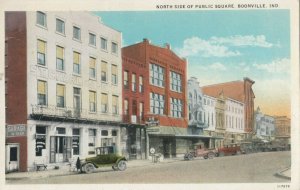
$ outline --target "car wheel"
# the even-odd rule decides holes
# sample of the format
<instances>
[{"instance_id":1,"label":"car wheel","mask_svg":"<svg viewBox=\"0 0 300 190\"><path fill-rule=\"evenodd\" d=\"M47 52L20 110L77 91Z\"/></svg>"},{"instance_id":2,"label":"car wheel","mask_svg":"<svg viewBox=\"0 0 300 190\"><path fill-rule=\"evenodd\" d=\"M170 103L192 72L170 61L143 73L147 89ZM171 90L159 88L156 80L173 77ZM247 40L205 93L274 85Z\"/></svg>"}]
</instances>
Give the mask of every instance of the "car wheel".
<instances>
[{"instance_id":1,"label":"car wheel","mask_svg":"<svg viewBox=\"0 0 300 190\"><path fill-rule=\"evenodd\" d=\"M117 167L120 171L122 171L126 169L127 167L126 162L123 160L122 160L118 162Z\"/></svg>"},{"instance_id":2,"label":"car wheel","mask_svg":"<svg viewBox=\"0 0 300 190\"><path fill-rule=\"evenodd\" d=\"M215 156L213 152L209 152L211 153L208 153L208 158L211 159L215 157L213 156Z\"/></svg>"},{"instance_id":3,"label":"car wheel","mask_svg":"<svg viewBox=\"0 0 300 190\"><path fill-rule=\"evenodd\" d=\"M193 155L192 154L188 154L187 158L188 160L192 160L193 159Z\"/></svg>"},{"instance_id":4,"label":"car wheel","mask_svg":"<svg viewBox=\"0 0 300 190\"><path fill-rule=\"evenodd\" d=\"M85 165L85 169L84 169L86 173L93 173L95 169L94 165L90 163L89 163Z\"/></svg>"},{"instance_id":5,"label":"car wheel","mask_svg":"<svg viewBox=\"0 0 300 190\"><path fill-rule=\"evenodd\" d=\"M112 168L114 171L117 171L118 169L117 165L113 165Z\"/></svg>"},{"instance_id":6,"label":"car wheel","mask_svg":"<svg viewBox=\"0 0 300 190\"><path fill-rule=\"evenodd\" d=\"M204 159L208 159L208 155L209 154L203 156Z\"/></svg>"}]
</instances>

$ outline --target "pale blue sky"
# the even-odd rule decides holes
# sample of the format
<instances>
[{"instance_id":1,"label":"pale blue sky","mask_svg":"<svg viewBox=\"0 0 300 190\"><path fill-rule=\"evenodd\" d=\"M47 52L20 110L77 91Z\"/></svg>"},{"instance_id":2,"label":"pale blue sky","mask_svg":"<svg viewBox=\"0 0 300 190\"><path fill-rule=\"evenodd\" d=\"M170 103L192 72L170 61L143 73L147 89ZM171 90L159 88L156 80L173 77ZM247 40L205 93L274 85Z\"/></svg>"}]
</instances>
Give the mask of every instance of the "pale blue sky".
<instances>
[{"instance_id":1,"label":"pale blue sky","mask_svg":"<svg viewBox=\"0 0 300 190\"><path fill-rule=\"evenodd\" d=\"M93 12L97 15L100 16L105 24L113 28L122 32L123 38L123 46L130 45L142 41L143 38L148 38L153 44L162 46L166 42L170 44L173 51L180 56L188 58L188 76L196 76L202 85L206 85L211 84L236 80L241 80L245 77L249 77L255 81L254 89L256 96L256 105L260 105L262 111L266 110L267 113L280 115L285 113L271 111L275 109L286 110L284 111L288 116L290 97L290 21L288 10L225 10L223 11L143 11L135 12L131 11L127 12ZM280 101L285 107L275 108L273 104ZM276 88L270 88L270 86L276 86Z\"/></svg>"}]
</instances>

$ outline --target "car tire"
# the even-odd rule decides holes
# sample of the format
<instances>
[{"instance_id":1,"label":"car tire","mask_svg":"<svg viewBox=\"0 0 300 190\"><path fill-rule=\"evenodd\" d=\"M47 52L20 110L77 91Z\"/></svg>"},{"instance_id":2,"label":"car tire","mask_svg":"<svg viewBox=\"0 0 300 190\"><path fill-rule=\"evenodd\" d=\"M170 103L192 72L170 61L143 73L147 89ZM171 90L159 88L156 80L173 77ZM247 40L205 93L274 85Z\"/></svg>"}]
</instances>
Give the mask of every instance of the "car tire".
<instances>
[{"instance_id":1,"label":"car tire","mask_svg":"<svg viewBox=\"0 0 300 190\"><path fill-rule=\"evenodd\" d=\"M211 153L207 153L209 154L207 155L209 159L213 159L215 156L216 155L212 152L209 152Z\"/></svg>"},{"instance_id":2,"label":"car tire","mask_svg":"<svg viewBox=\"0 0 300 190\"><path fill-rule=\"evenodd\" d=\"M193 155L192 154L188 154L187 158L188 160L192 160L193 159Z\"/></svg>"},{"instance_id":3,"label":"car tire","mask_svg":"<svg viewBox=\"0 0 300 190\"><path fill-rule=\"evenodd\" d=\"M87 174L92 173L93 173L95 169L94 165L90 163L89 163L85 165L84 168L85 173L89 173Z\"/></svg>"},{"instance_id":4,"label":"car tire","mask_svg":"<svg viewBox=\"0 0 300 190\"><path fill-rule=\"evenodd\" d=\"M117 168L121 171L124 171L127 167L126 162L124 160L120 160L117 164Z\"/></svg>"},{"instance_id":5,"label":"car tire","mask_svg":"<svg viewBox=\"0 0 300 190\"><path fill-rule=\"evenodd\" d=\"M112 168L114 171L117 171L118 169L117 165L113 165Z\"/></svg>"}]
</instances>

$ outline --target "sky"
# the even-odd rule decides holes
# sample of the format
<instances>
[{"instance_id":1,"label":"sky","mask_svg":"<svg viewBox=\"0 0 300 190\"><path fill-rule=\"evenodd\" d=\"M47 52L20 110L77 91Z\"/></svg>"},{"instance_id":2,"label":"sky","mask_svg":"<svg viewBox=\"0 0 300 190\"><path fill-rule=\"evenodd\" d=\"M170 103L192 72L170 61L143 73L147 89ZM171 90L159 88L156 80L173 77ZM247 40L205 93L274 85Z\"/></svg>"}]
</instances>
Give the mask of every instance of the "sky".
<instances>
[{"instance_id":1,"label":"sky","mask_svg":"<svg viewBox=\"0 0 300 190\"><path fill-rule=\"evenodd\" d=\"M191 11L140 11L136 12L132 11L122 12L93 12L93 14L100 16L104 24L122 32L123 42L122 47L141 42L145 38L149 39L153 45L163 46L166 42L170 44L172 49L178 56L187 58L188 62L188 77L197 77L201 86L225 82L241 80L246 76L255 81L253 88L255 95L255 109L259 106L262 112L269 115L286 115L290 117L290 94L291 88L290 83L290 19L288 10L243 10L201 11L193 10Z\"/></svg>"}]
</instances>

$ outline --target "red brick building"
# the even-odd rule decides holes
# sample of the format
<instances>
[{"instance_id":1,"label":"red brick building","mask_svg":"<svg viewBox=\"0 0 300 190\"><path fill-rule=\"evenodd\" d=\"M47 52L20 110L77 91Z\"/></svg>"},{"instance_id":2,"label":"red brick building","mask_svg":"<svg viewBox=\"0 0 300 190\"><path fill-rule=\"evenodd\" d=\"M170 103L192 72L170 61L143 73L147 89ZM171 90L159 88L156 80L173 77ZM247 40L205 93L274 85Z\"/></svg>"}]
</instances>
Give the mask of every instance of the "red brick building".
<instances>
[{"instance_id":1,"label":"red brick building","mask_svg":"<svg viewBox=\"0 0 300 190\"><path fill-rule=\"evenodd\" d=\"M145 38L143 42L122 48L123 72L123 106L124 122L131 124L139 124L146 125L147 129L146 141L146 151L149 147L154 147L166 157L170 157L176 155L176 140L174 131L180 128L185 130L188 124L187 113L186 98L187 64L186 60L179 57L171 50L168 44L164 47L160 47L153 45ZM171 135L173 138L166 138Z\"/></svg>"},{"instance_id":2,"label":"red brick building","mask_svg":"<svg viewBox=\"0 0 300 190\"><path fill-rule=\"evenodd\" d=\"M123 87L122 91L123 99L123 120L124 124L120 126L122 126L123 139L123 143L126 144L126 149L123 154L130 159L145 159L145 153L146 149L145 140L145 116L144 111L146 100L147 102L145 91L146 75L148 79L148 77L146 64L124 56L122 54L122 68L123 76L122 74Z\"/></svg>"}]
</instances>

